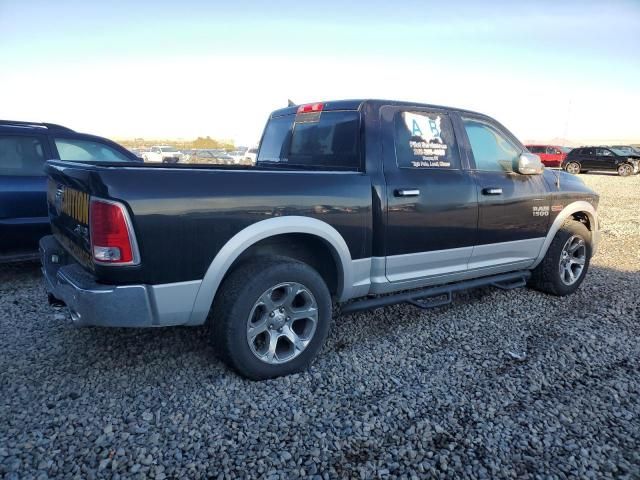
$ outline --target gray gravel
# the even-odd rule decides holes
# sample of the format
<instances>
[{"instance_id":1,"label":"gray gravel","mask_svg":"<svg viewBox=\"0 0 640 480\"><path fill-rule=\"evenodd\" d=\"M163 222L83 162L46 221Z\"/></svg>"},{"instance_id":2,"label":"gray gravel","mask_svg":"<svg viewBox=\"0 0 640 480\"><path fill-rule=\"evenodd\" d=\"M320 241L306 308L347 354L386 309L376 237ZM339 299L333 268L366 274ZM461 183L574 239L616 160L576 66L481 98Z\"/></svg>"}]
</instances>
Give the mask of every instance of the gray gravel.
<instances>
[{"instance_id":1,"label":"gray gravel","mask_svg":"<svg viewBox=\"0 0 640 480\"><path fill-rule=\"evenodd\" d=\"M75 329L64 311L47 306L37 265L0 266L0 478L227 478L244 477L269 478L422 478L432 476L444 478L640 478L640 247L640 176L625 179L604 175L582 176L600 192L604 234L602 247L579 293L562 300L524 289L510 292L486 289L457 296L453 305L424 312L405 304L337 319L323 353L308 372L262 383L245 381L217 361L202 329L176 328L159 330Z\"/></svg>"}]
</instances>

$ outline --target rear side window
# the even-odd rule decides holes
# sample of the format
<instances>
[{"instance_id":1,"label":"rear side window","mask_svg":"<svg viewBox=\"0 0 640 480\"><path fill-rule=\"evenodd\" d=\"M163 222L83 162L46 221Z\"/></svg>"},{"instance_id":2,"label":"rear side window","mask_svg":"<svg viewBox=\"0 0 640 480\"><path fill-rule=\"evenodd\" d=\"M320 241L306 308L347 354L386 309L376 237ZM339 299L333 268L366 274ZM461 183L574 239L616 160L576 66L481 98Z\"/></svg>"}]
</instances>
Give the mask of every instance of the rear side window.
<instances>
[{"instance_id":1,"label":"rear side window","mask_svg":"<svg viewBox=\"0 0 640 480\"><path fill-rule=\"evenodd\" d=\"M44 149L41 141L37 137L23 136L0 136L0 175L15 176L44 176Z\"/></svg>"},{"instance_id":2,"label":"rear side window","mask_svg":"<svg viewBox=\"0 0 640 480\"><path fill-rule=\"evenodd\" d=\"M531 153L535 153L536 154L541 153L545 153L545 151L544 147L538 146L529 146L528 149Z\"/></svg>"},{"instance_id":3,"label":"rear side window","mask_svg":"<svg viewBox=\"0 0 640 480\"><path fill-rule=\"evenodd\" d=\"M397 113L395 124L395 142L397 163L400 168L435 168L460 169L460 160L450 119L447 115L441 112L414 112L406 111Z\"/></svg>"},{"instance_id":4,"label":"rear side window","mask_svg":"<svg viewBox=\"0 0 640 480\"><path fill-rule=\"evenodd\" d=\"M315 121L296 122L293 115L272 118L267 125L259 151L257 163L278 163L299 166L321 167L350 170L356 170L360 169L359 144L359 113L355 111L332 111L321 113Z\"/></svg>"},{"instance_id":5,"label":"rear side window","mask_svg":"<svg viewBox=\"0 0 640 480\"><path fill-rule=\"evenodd\" d=\"M122 153L102 143L94 141L62 138L55 138L55 144L61 160L72 161L79 161L90 162L94 161L117 162L131 162L132 160Z\"/></svg>"}]
</instances>

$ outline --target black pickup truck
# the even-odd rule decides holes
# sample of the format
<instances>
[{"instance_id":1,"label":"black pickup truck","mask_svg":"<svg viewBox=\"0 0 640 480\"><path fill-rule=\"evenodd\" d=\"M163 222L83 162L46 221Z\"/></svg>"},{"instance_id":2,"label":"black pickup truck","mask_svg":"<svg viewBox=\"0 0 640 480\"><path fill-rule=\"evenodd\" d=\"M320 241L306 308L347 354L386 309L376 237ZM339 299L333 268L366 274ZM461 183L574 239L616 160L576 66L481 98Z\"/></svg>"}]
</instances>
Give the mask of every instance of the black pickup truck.
<instances>
[{"instance_id":1,"label":"black pickup truck","mask_svg":"<svg viewBox=\"0 0 640 480\"><path fill-rule=\"evenodd\" d=\"M156 165L49 162L48 205L53 234L41 241L42 262L51 301L64 301L77 325L148 327L211 324L212 338L223 358L243 375L257 380L301 370L311 361L327 336L334 302L345 313L405 301L424 308L449 302L454 291L485 285L507 288L528 285L557 296L573 293L583 280L599 239L598 196L573 175L547 169L506 129L490 117L464 110L396 101L360 100L308 104L274 111L265 126L256 166Z\"/></svg>"}]
</instances>

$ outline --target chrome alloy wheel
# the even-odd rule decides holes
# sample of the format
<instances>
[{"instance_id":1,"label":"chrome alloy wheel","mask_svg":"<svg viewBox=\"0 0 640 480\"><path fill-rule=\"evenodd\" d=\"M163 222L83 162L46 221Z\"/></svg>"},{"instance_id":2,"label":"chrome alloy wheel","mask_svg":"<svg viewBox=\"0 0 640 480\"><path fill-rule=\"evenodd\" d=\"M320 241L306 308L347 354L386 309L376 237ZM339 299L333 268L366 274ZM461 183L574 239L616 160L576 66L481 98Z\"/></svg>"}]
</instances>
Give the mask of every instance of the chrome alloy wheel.
<instances>
[{"instance_id":1,"label":"chrome alloy wheel","mask_svg":"<svg viewBox=\"0 0 640 480\"><path fill-rule=\"evenodd\" d=\"M633 167L629 164L623 164L618 167L618 172L620 176L629 176L633 174Z\"/></svg>"},{"instance_id":2,"label":"chrome alloy wheel","mask_svg":"<svg viewBox=\"0 0 640 480\"><path fill-rule=\"evenodd\" d=\"M570 162L566 167L566 171L569 173L574 174L578 174L580 171L580 165L574 162Z\"/></svg>"},{"instance_id":3,"label":"chrome alloy wheel","mask_svg":"<svg viewBox=\"0 0 640 480\"><path fill-rule=\"evenodd\" d=\"M269 364L280 364L292 360L305 350L311 341L315 333L318 321L318 309L316 299L310 290L302 284L293 282L286 282L277 285L265 291L254 304L247 321L247 340L253 354L262 361Z\"/></svg>"},{"instance_id":4,"label":"chrome alloy wheel","mask_svg":"<svg viewBox=\"0 0 640 480\"><path fill-rule=\"evenodd\" d=\"M586 244L583 238L574 234L566 242L561 252L559 266L559 270L561 281L568 286L572 285L579 280L585 267L586 257Z\"/></svg>"}]
</instances>

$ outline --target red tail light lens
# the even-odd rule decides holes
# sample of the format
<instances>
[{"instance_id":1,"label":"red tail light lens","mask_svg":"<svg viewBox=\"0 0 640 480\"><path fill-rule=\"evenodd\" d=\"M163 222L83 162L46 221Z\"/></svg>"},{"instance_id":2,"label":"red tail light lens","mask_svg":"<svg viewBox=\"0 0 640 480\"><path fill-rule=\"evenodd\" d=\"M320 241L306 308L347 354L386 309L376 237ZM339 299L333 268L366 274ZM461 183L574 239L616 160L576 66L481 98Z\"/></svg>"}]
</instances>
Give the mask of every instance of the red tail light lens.
<instances>
[{"instance_id":1,"label":"red tail light lens","mask_svg":"<svg viewBox=\"0 0 640 480\"><path fill-rule=\"evenodd\" d=\"M90 210L90 236L93 260L98 263L117 264L131 264L136 263L136 252L132 243L133 239L127 212L124 206L119 203L92 198Z\"/></svg>"},{"instance_id":2,"label":"red tail light lens","mask_svg":"<svg viewBox=\"0 0 640 480\"><path fill-rule=\"evenodd\" d=\"M307 113L320 112L323 110L324 104L322 103L314 103L312 104L300 105L298 108L297 113Z\"/></svg>"}]
</instances>

